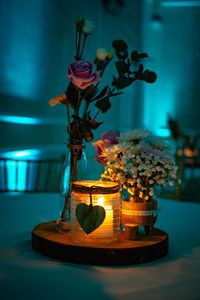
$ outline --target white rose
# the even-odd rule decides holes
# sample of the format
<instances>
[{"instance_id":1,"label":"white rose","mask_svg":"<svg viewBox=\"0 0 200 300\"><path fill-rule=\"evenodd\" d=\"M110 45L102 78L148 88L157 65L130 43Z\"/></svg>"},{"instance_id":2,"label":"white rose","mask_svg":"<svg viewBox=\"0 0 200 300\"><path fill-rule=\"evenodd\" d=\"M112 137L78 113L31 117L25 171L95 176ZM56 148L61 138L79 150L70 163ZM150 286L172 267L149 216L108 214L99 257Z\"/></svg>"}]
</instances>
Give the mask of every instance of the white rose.
<instances>
[{"instance_id":1,"label":"white rose","mask_svg":"<svg viewBox=\"0 0 200 300\"><path fill-rule=\"evenodd\" d=\"M83 33L89 35L87 34L91 34L93 31L95 26L94 23L87 20L85 20L84 23L82 30Z\"/></svg>"},{"instance_id":2,"label":"white rose","mask_svg":"<svg viewBox=\"0 0 200 300\"><path fill-rule=\"evenodd\" d=\"M105 59L108 55L108 53L104 50L106 49L100 48L96 50L98 51L97 52L96 55L97 59L101 61L105 60Z\"/></svg>"}]
</instances>

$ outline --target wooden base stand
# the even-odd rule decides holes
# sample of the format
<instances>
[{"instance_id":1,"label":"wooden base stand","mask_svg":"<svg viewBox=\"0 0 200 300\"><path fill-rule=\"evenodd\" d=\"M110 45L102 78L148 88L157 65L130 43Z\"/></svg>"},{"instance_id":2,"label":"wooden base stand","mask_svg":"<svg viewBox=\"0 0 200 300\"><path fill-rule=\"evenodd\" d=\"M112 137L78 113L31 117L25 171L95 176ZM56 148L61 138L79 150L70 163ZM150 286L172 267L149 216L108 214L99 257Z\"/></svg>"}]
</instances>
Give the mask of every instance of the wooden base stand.
<instances>
[{"instance_id":1,"label":"wooden base stand","mask_svg":"<svg viewBox=\"0 0 200 300\"><path fill-rule=\"evenodd\" d=\"M32 232L32 248L45 256L56 259L73 263L96 265L128 265L139 264L156 260L165 256L168 252L168 235L163 231L159 229L155 229L153 236L141 236L139 240L133 241L123 239L123 233L119 242L111 245L104 245L88 246L74 243L71 239L70 233L64 234L56 232L56 222L48 222L37 225Z\"/></svg>"}]
</instances>

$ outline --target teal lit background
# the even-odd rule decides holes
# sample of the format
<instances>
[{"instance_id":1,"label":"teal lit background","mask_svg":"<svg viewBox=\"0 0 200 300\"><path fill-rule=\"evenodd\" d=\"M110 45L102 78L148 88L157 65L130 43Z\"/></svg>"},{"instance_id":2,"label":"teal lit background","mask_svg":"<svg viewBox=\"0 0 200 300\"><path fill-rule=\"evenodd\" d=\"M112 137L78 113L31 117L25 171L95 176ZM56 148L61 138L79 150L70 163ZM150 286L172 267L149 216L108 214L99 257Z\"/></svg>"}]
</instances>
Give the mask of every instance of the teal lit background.
<instances>
[{"instance_id":1,"label":"teal lit background","mask_svg":"<svg viewBox=\"0 0 200 300\"><path fill-rule=\"evenodd\" d=\"M200 96L200 1L188 1L130 0L118 1L88 0L84 1L60 0L0 0L0 34L1 38L0 57L0 135L1 157L7 157L15 159L34 159L44 153L53 158L58 157L66 151L66 113L62 106L50 107L47 101L64 92L69 82L66 73L67 66L74 58L74 19L79 14L95 22L96 26L94 33L88 40L86 51L87 58L93 60L97 48L105 48L110 51L113 39L123 39L128 43L130 50L135 49L149 54L149 58L146 62L146 67L156 71L158 78L154 86L138 82L124 91L123 95L112 100L112 109L105 115L100 115L98 120L105 123L95 132L95 140L99 139L100 134L107 130L116 130L123 131L137 127L144 127L152 130L154 134L169 138L169 131L167 127L167 113L179 121L186 134L200 134L199 118L200 110L199 100ZM88 160L94 175L101 168L92 161L96 153L92 146L88 143L87 148ZM102 80L102 85L111 78L113 71L112 64ZM26 166L22 163L20 174L26 174ZM15 173L12 163L9 170L10 178ZM24 190L23 178L20 189ZM11 185L17 184L10 179Z\"/></svg>"}]
</instances>

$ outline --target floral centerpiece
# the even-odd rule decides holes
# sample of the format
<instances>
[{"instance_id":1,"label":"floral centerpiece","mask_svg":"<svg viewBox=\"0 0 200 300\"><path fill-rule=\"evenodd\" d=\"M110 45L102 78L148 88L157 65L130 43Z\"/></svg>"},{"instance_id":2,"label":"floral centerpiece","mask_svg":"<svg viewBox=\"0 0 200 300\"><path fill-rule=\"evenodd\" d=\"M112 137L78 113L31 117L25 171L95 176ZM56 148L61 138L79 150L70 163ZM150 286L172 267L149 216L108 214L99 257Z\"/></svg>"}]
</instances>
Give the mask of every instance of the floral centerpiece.
<instances>
[{"instance_id":1,"label":"floral centerpiece","mask_svg":"<svg viewBox=\"0 0 200 300\"><path fill-rule=\"evenodd\" d=\"M86 60L84 54L85 47L87 39L94 29L94 24L81 17L77 16L75 23L76 32L75 37L75 59L67 68L67 75L69 79L69 83L65 92L50 101L50 105L54 106L59 103L66 107L68 124L67 130L68 136L68 146L71 152L70 175L70 183L62 215L63 220L65 218L66 210L70 200L71 188L71 184L76 178L77 161L80 160L83 146L83 141L88 142L92 141L94 137L93 132L103 123L102 118L98 119L100 112L104 114L110 109L111 105L110 99L121 94L123 89L131 85L137 80L141 80L150 83L155 82L157 76L154 72L145 69L141 61L148 56L146 53L139 53L134 49L129 56L128 49L128 45L122 40L115 40L111 43L114 49L108 52L104 49L98 49L93 61ZM99 86L104 73L114 56L114 53L116 58L115 65L116 70L113 76L112 82L107 84L101 88ZM92 107L94 114L90 113Z\"/></svg>"},{"instance_id":2,"label":"floral centerpiece","mask_svg":"<svg viewBox=\"0 0 200 300\"><path fill-rule=\"evenodd\" d=\"M97 154L96 161L106 166L101 178L111 180L119 183L124 190L128 193L130 202L135 204L128 204L125 202L122 203L122 218L123 216L123 203L125 208L134 210L133 215L136 216L137 206L135 203L145 203L139 206L143 213L137 213L141 216L148 216L147 209L151 204L151 210L155 210L157 206L156 202L156 192L158 188L167 184L173 185L173 181L176 176L176 172L177 168L175 164L174 157L170 155L170 149L169 144L156 138L150 137L151 132L146 129L136 129L119 135L118 137L117 133L107 133L102 135L100 140L93 144L96 148ZM131 222L137 223L139 219L132 216L132 219L128 218L130 223ZM149 225L149 219L145 218L146 223L138 225ZM151 218L151 221L155 222L155 218ZM130 212L128 214L130 217ZM151 212L149 216L153 213Z\"/></svg>"},{"instance_id":3,"label":"floral centerpiece","mask_svg":"<svg viewBox=\"0 0 200 300\"><path fill-rule=\"evenodd\" d=\"M151 131L141 129L137 129L121 134L118 138L116 133L107 133L102 135L102 140L92 144L96 147L97 153L96 161L105 165L105 170L101 177L112 181L119 182L124 189L133 197L135 202L150 201L154 196L156 187L160 186L164 186L168 183L173 186L173 180L176 176L176 167L174 157L170 155L170 145L163 141L158 140L158 138L150 138ZM109 138L105 139L106 134Z\"/></svg>"}]
</instances>

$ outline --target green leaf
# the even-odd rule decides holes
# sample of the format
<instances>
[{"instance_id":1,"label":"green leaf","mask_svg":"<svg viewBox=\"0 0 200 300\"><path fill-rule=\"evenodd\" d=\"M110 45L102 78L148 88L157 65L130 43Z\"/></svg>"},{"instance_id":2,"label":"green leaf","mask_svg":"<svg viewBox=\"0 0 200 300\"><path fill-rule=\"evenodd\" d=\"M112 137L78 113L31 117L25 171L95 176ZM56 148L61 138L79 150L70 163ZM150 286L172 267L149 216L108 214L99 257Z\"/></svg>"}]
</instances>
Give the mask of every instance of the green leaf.
<instances>
[{"instance_id":1,"label":"green leaf","mask_svg":"<svg viewBox=\"0 0 200 300\"><path fill-rule=\"evenodd\" d=\"M131 57L132 61L137 62L141 61L139 60L144 58L147 57L149 56L145 53L142 53L140 54L135 50L134 50L131 55Z\"/></svg>"},{"instance_id":2,"label":"green leaf","mask_svg":"<svg viewBox=\"0 0 200 300\"><path fill-rule=\"evenodd\" d=\"M117 96L123 94L122 92L116 92L118 93L114 93L110 95L110 97L115 96Z\"/></svg>"},{"instance_id":3,"label":"green leaf","mask_svg":"<svg viewBox=\"0 0 200 300\"><path fill-rule=\"evenodd\" d=\"M156 81L157 77L156 73L149 70L145 70L143 73L143 67L141 68L139 67L138 71L134 72L135 78L135 79L142 80L148 83L154 83Z\"/></svg>"},{"instance_id":4,"label":"green leaf","mask_svg":"<svg viewBox=\"0 0 200 300\"><path fill-rule=\"evenodd\" d=\"M82 203L78 205L76 209L76 216L79 223L82 228L86 234L89 234L99 227L103 222L105 218L106 214L105 209L101 206L96 206L88 205L84 203Z\"/></svg>"},{"instance_id":5,"label":"green leaf","mask_svg":"<svg viewBox=\"0 0 200 300\"><path fill-rule=\"evenodd\" d=\"M146 53L142 53L138 55L139 59L144 59L142 58L148 57L148 54Z\"/></svg>"},{"instance_id":6,"label":"green leaf","mask_svg":"<svg viewBox=\"0 0 200 300\"><path fill-rule=\"evenodd\" d=\"M86 121L85 123L84 121L81 125L81 132L82 136L85 140L85 141L89 142L93 140L94 138L93 134L88 122Z\"/></svg>"},{"instance_id":7,"label":"green leaf","mask_svg":"<svg viewBox=\"0 0 200 300\"><path fill-rule=\"evenodd\" d=\"M156 81L157 77L156 73L152 71L146 70L145 69L144 76L144 80L149 83L154 83Z\"/></svg>"},{"instance_id":8,"label":"green leaf","mask_svg":"<svg viewBox=\"0 0 200 300\"><path fill-rule=\"evenodd\" d=\"M123 54L120 53L123 53L117 50L115 52L117 57L118 57L119 60L122 60L123 58Z\"/></svg>"},{"instance_id":9,"label":"green leaf","mask_svg":"<svg viewBox=\"0 0 200 300\"><path fill-rule=\"evenodd\" d=\"M138 70L138 72L142 73L144 68L142 64L140 64Z\"/></svg>"},{"instance_id":10,"label":"green leaf","mask_svg":"<svg viewBox=\"0 0 200 300\"><path fill-rule=\"evenodd\" d=\"M131 54L131 57L132 61L137 62L138 62L138 53L135 49Z\"/></svg>"},{"instance_id":11,"label":"green leaf","mask_svg":"<svg viewBox=\"0 0 200 300\"><path fill-rule=\"evenodd\" d=\"M126 73L129 73L129 66L123 61L117 61L115 64L119 75L122 75Z\"/></svg>"},{"instance_id":12,"label":"green leaf","mask_svg":"<svg viewBox=\"0 0 200 300\"><path fill-rule=\"evenodd\" d=\"M78 96L78 92L76 86L74 85L70 82L70 84L68 86L66 93L67 99L70 106L71 106L74 110L77 105Z\"/></svg>"},{"instance_id":13,"label":"green leaf","mask_svg":"<svg viewBox=\"0 0 200 300\"><path fill-rule=\"evenodd\" d=\"M111 104L109 98L110 97L104 97L104 98L96 102L95 106L101 110L103 112L101 113L106 113L108 109L109 110L111 106Z\"/></svg>"},{"instance_id":14,"label":"green leaf","mask_svg":"<svg viewBox=\"0 0 200 300\"><path fill-rule=\"evenodd\" d=\"M113 75L113 80L112 85L114 86L118 89L122 89L129 86L133 82L135 81L135 78L125 77L127 76L121 76L118 78L116 79Z\"/></svg>"},{"instance_id":15,"label":"green leaf","mask_svg":"<svg viewBox=\"0 0 200 300\"><path fill-rule=\"evenodd\" d=\"M101 125L104 123L102 122L98 122L95 120L91 120L91 119L87 121L89 125L89 127L95 130Z\"/></svg>"},{"instance_id":16,"label":"green leaf","mask_svg":"<svg viewBox=\"0 0 200 300\"><path fill-rule=\"evenodd\" d=\"M127 57L128 59L128 51L127 51L123 54L122 58L124 61Z\"/></svg>"},{"instance_id":17,"label":"green leaf","mask_svg":"<svg viewBox=\"0 0 200 300\"><path fill-rule=\"evenodd\" d=\"M83 99L84 97L86 101L91 101L89 100L93 97L92 96L97 89L97 87L95 86L89 86L89 87L85 89L85 91L83 95Z\"/></svg>"},{"instance_id":18,"label":"green leaf","mask_svg":"<svg viewBox=\"0 0 200 300\"><path fill-rule=\"evenodd\" d=\"M114 47L116 51L123 52L127 51L128 47L126 43L122 40L114 40L112 43L113 49Z\"/></svg>"},{"instance_id":19,"label":"green leaf","mask_svg":"<svg viewBox=\"0 0 200 300\"><path fill-rule=\"evenodd\" d=\"M108 87L108 84L96 97L91 100L94 101L100 99L104 97L107 91Z\"/></svg>"},{"instance_id":20,"label":"green leaf","mask_svg":"<svg viewBox=\"0 0 200 300\"><path fill-rule=\"evenodd\" d=\"M143 66L144 65L140 64L137 72L136 70L134 73L136 79L140 80L144 80Z\"/></svg>"}]
</instances>

